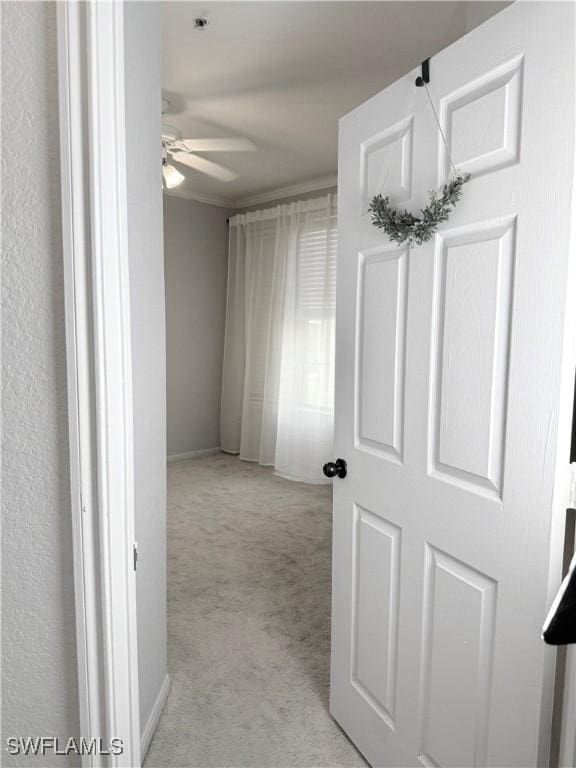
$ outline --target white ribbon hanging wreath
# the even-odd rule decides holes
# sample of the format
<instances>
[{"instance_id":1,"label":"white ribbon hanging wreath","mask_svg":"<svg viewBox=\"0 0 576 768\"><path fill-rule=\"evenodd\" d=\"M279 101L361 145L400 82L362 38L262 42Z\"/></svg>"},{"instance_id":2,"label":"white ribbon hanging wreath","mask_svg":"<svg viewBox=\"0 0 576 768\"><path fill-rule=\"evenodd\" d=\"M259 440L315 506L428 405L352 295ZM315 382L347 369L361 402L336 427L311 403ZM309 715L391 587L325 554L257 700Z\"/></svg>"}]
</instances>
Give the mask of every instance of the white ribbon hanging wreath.
<instances>
[{"instance_id":1,"label":"white ribbon hanging wreath","mask_svg":"<svg viewBox=\"0 0 576 768\"><path fill-rule=\"evenodd\" d=\"M372 223L387 234L392 241L401 244L407 244L410 248L428 241L432 238L439 225L449 219L450 214L462 196L462 187L470 178L470 174L458 172L451 157L448 144L429 93L427 85L429 78L428 62L423 62L426 67L426 76L417 79L416 85L424 88L454 174L453 178L442 186L440 190L430 192L430 203L420 211L421 216L415 215L406 210L400 210L390 206L389 197L378 194L372 198L369 207Z\"/></svg>"}]
</instances>

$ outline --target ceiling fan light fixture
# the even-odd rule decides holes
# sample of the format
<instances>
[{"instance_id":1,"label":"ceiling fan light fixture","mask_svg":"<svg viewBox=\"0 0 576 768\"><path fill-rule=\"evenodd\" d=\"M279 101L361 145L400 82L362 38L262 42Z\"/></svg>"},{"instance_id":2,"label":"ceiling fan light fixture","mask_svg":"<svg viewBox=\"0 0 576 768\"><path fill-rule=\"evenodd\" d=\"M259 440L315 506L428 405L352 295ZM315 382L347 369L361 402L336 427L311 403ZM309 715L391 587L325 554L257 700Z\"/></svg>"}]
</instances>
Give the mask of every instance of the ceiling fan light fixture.
<instances>
[{"instance_id":1,"label":"ceiling fan light fixture","mask_svg":"<svg viewBox=\"0 0 576 768\"><path fill-rule=\"evenodd\" d=\"M185 176L178 171L175 167L167 163L163 163L162 170L163 175L164 183L167 189L171 189L181 184L185 180Z\"/></svg>"}]
</instances>

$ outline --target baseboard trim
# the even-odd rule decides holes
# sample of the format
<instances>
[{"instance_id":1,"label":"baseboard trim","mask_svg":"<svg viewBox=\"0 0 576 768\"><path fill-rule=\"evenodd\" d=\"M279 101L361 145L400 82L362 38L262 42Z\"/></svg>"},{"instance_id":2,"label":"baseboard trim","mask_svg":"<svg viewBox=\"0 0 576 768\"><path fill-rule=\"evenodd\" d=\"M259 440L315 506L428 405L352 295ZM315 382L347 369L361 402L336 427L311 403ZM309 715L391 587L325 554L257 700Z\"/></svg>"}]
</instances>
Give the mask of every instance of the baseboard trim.
<instances>
[{"instance_id":1,"label":"baseboard trim","mask_svg":"<svg viewBox=\"0 0 576 768\"><path fill-rule=\"evenodd\" d=\"M175 454L167 456L167 462L172 463L200 457L221 452L221 450L218 446L214 448L197 450L179 454Z\"/></svg>"},{"instance_id":2,"label":"baseboard trim","mask_svg":"<svg viewBox=\"0 0 576 768\"><path fill-rule=\"evenodd\" d=\"M170 690L170 677L167 673L163 682L145 727L141 734L141 760L143 761L147 753L164 707Z\"/></svg>"}]
</instances>

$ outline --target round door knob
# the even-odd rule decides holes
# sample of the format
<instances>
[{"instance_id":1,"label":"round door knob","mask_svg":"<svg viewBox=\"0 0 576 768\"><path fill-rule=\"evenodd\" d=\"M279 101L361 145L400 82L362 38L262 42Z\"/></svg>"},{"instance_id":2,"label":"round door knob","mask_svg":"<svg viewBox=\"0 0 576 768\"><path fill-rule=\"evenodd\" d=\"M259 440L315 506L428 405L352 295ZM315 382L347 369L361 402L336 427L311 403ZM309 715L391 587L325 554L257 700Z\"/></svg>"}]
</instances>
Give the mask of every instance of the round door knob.
<instances>
[{"instance_id":1,"label":"round door knob","mask_svg":"<svg viewBox=\"0 0 576 768\"><path fill-rule=\"evenodd\" d=\"M326 477L331 478L337 476L340 478L345 478L347 474L347 465L345 460L339 458L334 462L329 462L323 465L323 472Z\"/></svg>"}]
</instances>

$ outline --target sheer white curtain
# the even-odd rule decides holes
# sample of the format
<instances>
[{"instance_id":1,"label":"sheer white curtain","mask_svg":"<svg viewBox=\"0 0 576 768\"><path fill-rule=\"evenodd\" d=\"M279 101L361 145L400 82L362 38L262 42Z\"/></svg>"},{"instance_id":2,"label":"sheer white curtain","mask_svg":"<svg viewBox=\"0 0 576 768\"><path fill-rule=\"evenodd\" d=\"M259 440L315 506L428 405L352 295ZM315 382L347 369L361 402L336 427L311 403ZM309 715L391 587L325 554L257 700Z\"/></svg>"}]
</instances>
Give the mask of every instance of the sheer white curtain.
<instances>
[{"instance_id":1,"label":"sheer white curtain","mask_svg":"<svg viewBox=\"0 0 576 768\"><path fill-rule=\"evenodd\" d=\"M234 216L230 221L229 267L221 420L221 443L223 450L239 454L241 458L274 466L278 475L306 482L324 482L321 465L332 458L333 420L336 239L336 198L330 195L314 200L279 206L273 209Z\"/></svg>"}]
</instances>

